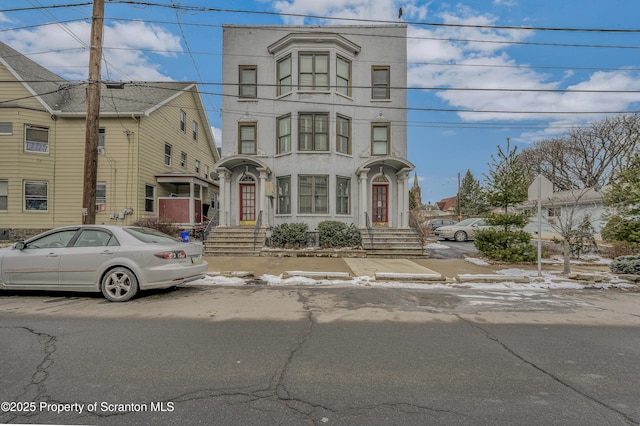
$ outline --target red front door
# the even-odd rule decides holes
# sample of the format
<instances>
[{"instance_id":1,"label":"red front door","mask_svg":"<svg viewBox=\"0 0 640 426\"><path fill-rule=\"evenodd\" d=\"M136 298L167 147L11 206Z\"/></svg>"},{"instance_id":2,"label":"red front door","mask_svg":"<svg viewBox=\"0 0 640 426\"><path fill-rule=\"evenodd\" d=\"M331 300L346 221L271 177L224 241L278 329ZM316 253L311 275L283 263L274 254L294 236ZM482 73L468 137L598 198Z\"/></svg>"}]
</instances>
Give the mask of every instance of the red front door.
<instances>
[{"instance_id":1,"label":"red front door","mask_svg":"<svg viewBox=\"0 0 640 426\"><path fill-rule=\"evenodd\" d=\"M388 185L375 185L375 183L372 187L372 201L373 199L372 208L372 220L374 224L386 224L388 221Z\"/></svg>"},{"instance_id":2,"label":"red front door","mask_svg":"<svg viewBox=\"0 0 640 426\"><path fill-rule=\"evenodd\" d=\"M240 225L251 225L255 224L256 216L256 198L255 183L240 183Z\"/></svg>"}]
</instances>

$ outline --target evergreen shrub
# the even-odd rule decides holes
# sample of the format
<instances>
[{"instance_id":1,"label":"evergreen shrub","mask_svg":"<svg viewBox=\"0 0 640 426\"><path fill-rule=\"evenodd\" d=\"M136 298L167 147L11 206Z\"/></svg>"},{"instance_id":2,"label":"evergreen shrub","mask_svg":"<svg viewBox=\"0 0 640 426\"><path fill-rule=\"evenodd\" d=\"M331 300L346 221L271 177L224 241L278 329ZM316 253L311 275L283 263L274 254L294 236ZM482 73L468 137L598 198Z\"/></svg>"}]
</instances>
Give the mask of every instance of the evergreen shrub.
<instances>
[{"instance_id":1,"label":"evergreen shrub","mask_svg":"<svg viewBox=\"0 0 640 426\"><path fill-rule=\"evenodd\" d=\"M275 226L271 230L271 246L279 248L299 248L307 246L307 239L308 225L304 223L286 223Z\"/></svg>"},{"instance_id":2,"label":"evergreen shrub","mask_svg":"<svg viewBox=\"0 0 640 426\"><path fill-rule=\"evenodd\" d=\"M361 236L360 232L354 224L346 225L345 223L336 221L323 221L318 226L320 246L326 248L357 247L361 245Z\"/></svg>"}]
</instances>

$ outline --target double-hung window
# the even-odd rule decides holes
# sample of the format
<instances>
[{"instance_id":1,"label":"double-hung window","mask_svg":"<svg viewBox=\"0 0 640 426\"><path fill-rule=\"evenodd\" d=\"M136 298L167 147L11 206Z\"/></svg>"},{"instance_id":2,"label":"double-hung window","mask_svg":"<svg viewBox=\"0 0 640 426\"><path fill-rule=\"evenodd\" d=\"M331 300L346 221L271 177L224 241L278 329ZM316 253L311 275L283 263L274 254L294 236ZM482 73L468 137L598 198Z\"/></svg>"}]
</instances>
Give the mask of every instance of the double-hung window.
<instances>
[{"instance_id":1,"label":"double-hung window","mask_svg":"<svg viewBox=\"0 0 640 426\"><path fill-rule=\"evenodd\" d=\"M291 179L290 175L285 177L277 177L277 214L291 214Z\"/></svg>"},{"instance_id":2,"label":"double-hung window","mask_svg":"<svg viewBox=\"0 0 640 426\"><path fill-rule=\"evenodd\" d=\"M328 119L328 114L324 113L300 113L298 117L299 143L298 149L301 151L329 151Z\"/></svg>"},{"instance_id":3,"label":"double-hung window","mask_svg":"<svg viewBox=\"0 0 640 426\"><path fill-rule=\"evenodd\" d=\"M165 142L164 157L164 162L166 166L171 166L172 154L172 147L170 144L166 143Z\"/></svg>"},{"instance_id":4,"label":"double-hung window","mask_svg":"<svg viewBox=\"0 0 640 426\"><path fill-rule=\"evenodd\" d=\"M291 152L291 115L287 115L277 119L277 154L281 154Z\"/></svg>"},{"instance_id":5,"label":"double-hung window","mask_svg":"<svg viewBox=\"0 0 640 426\"><path fill-rule=\"evenodd\" d=\"M298 182L298 193L299 191L298 208L300 214L328 214L328 176L324 175L300 175Z\"/></svg>"},{"instance_id":6,"label":"double-hung window","mask_svg":"<svg viewBox=\"0 0 640 426\"><path fill-rule=\"evenodd\" d=\"M243 65L239 67L239 99L257 99L257 66L253 65Z\"/></svg>"},{"instance_id":7,"label":"double-hung window","mask_svg":"<svg viewBox=\"0 0 640 426\"><path fill-rule=\"evenodd\" d=\"M257 144L256 136L257 127L256 123L240 123L238 131L238 150L239 154L249 154L251 155L256 154Z\"/></svg>"},{"instance_id":8,"label":"double-hung window","mask_svg":"<svg viewBox=\"0 0 640 426\"><path fill-rule=\"evenodd\" d=\"M286 94L292 92L292 75L291 58L291 54L277 61L277 86L276 95L278 96Z\"/></svg>"},{"instance_id":9,"label":"double-hung window","mask_svg":"<svg viewBox=\"0 0 640 426\"><path fill-rule=\"evenodd\" d=\"M200 162L199 160L195 160L195 173L199 175L200 171Z\"/></svg>"},{"instance_id":10,"label":"double-hung window","mask_svg":"<svg viewBox=\"0 0 640 426\"><path fill-rule=\"evenodd\" d=\"M347 96L351 96L351 62L337 55L336 64L336 91L341 94Z\"/></svg>"},{"instance_id":11,"label":"double-hung window","mask_svg":"<svg viewBox=\"0 0 640 426\"><path fill-rule=\"evenodd\" d=\"M155 198L155 187L152 185L146 184L145 187L145 212L153 212L154 210Z\"/></svg>"},{"instance_id":12,"label":"double-hung window","mask_svg":"<svg viewBox=\"0 0 640 426\"><path fill-rule=\"evenodd\" d=\"M24 211L48 211L48 181L24 181Z\"/></svg>"},{"instance_id":13,"label":"double-hung window","mask_svg":"<svg viewBox=\"0 0 640 426\"><path fill-rule=\"evenodd\" d=\"M0 180L0 211L4 211L8 210L8 180Z\"/></svg>"},{"instance_id":14,"label":"double-hung window","mask_svg":"<svg viewBox=\"0 0 640 426\"><path fill-rule=\"evenodd\" d=\"M351 179L344 177L337 177L336 182L336 214L342 215L346 215L350 214L350 191Z\"/></svg>"},{"instance_id":15,"label":"double-hung window","mask_svg":"<svg viewBox=\"0 0 640 426\"><path fill-rule=\"evenodd\" d=\"M98 148L98 154L103 155L105 152L105 140L106 132L105 128L99 128L98 135L98 145L97 150Z\"/></svg>"},{"instance_id":16,"label":"double-hung window","mask_svg":"<svg viewBox=\"0 0 640 426\"><path fill-rule=\"evenodd\" d=\"M180 129L182 132L186 132L186 126L187 116L185 111L184 110L180 110Z\"/></svg>"},{"instance_id":17,"label":"double-hung window","mask_svg":"<svg viewBox=\"0 0 640 426\"><path fill-rule=\"evenodd\" d=\"M181 153L181 166L182 168L186 168L187 166L187 153L183 151Z\"/></svg>"},{"instance_id":18,"label":"double-hung window","mask_svg":"<svg viewBox=\"0 0 640 426\"><path fill-rule=\"evenodd\" d=\"M49 128L45 127L41 127L29 125L25 125L25 144L24 148L26 152L49 153Z\"/></svg>"},{"instance_id":19,"label":"double-hung window","mask_svg":"<svg viewBox=\"0 0 640 426\"><path fill-rule=\"evenodd\" d=\"M374 123L372 126L372 134L371 151L372 155L388 155L390 151L389 147L390 133L390 127L389 123Z\"/></svg>"},{"instance_id":20,"label":"double-hung window","mask_svg":"<svg viewBox=\"0 0 640 426\"><path fill-rule=\"evenodd\" d=\"M198 123L195 121L193 121L192 126L192 139L195 141L199 140L198 139Z\"/></svg>"},{"instance_id":21,"label":"double-hung window","mask_svg":"<svg viewBox=\"0 0 640 426\"><path fill-rule=\"evenodd\" d=\"M390 68L387 66L372 66L372 93L371 95L372 99L390 99Z\"/></svg>"},{"instance_id":22,"label":"double-hung window","mask_svg":"<svg viewBox=\"0 0 640 426\"><path fill-rule=\"evenodd\" d=\"M299 89L305 91L329 91L329 57L328 53L301 53L299 56Z\"/></svg>"},{"instance_id":23,"label":"double-hung window","mask_svg":"<svg viewBox=\"0 0 640 426\"><path fill-rule=\"evenodd\" d=\"M106 182L98 182L96 185L96 212L98 213L102 212L106 212Z\"/></svg>"},{"instance_id":24,"label":"double-hung window","mask_svg":"<svg viewBox=\"0 0 640 426\"><path fill-rule=\"evenodd\" d=\"M337 115L336 118L336 151L340 153L347 154L351 154L351 119L345 116Z\"/></svg>"}]
</instances>

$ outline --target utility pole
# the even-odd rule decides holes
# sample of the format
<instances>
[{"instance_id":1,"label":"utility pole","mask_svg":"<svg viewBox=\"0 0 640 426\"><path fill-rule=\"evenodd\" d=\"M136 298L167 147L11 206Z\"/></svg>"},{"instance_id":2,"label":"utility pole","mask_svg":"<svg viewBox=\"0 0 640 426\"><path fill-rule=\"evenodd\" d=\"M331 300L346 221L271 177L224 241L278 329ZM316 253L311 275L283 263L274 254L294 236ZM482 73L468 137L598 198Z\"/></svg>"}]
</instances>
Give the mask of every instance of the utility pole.
<instances>
[{"instance_id":1,"label":"utility pole","mask_svg":"<svg viewBox=\"0 0 640 426\"><path fill-rule=\"evenodd\" d=\"M98 145L99 129L100 101L101 67L103 40L104 0L94 0L93 5L88 78L86 123L84 163L84 178L82 211L84 224L95 224L96 206L96 192L98 157L97 149Z\"/></svg>"}]
</instances>

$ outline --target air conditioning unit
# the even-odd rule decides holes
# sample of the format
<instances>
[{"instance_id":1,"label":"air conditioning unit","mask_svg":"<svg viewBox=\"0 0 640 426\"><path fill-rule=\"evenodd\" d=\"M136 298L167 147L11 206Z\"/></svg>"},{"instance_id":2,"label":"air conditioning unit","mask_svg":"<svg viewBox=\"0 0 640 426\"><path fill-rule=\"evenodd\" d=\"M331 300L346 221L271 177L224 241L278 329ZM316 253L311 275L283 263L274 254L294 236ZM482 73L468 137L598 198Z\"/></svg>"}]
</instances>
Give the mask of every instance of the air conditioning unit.
<instances>
[{"instance_id":1,"label":"air conditioning unit","mask_svg":"<svg viewBox=\"0 0 640 426\"><path fill-rule=\"evenodd\" d=\"M99 146L97 149L98 154L100 155L104 155L105 153L105 148Z\"/></svg>"}]
</instances>

